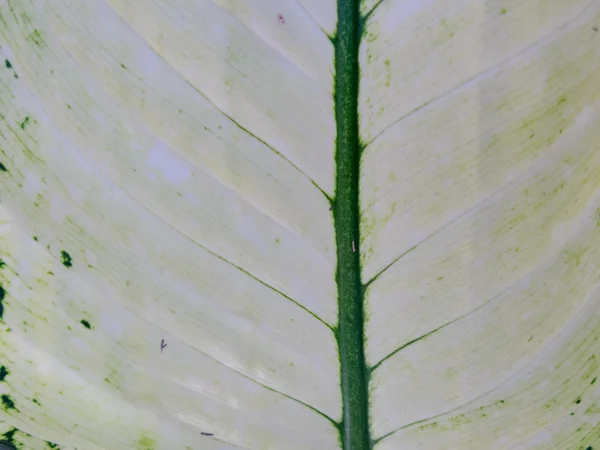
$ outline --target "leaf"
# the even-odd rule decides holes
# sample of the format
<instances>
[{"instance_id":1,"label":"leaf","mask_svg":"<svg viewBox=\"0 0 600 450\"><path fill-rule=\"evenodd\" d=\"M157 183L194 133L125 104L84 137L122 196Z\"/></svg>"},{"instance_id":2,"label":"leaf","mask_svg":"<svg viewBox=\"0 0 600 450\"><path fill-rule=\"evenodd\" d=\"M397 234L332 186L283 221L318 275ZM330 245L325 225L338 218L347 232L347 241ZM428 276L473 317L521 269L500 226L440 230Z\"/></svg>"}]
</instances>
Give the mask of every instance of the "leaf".
<instances>
[{"instance_id":1,"label":"leaf","mask_svg":"<svg viewBox=\"0 0 600 450\"><path fill-rule=\"evenodd\" d=\"M0 7L0 181L0 333L0 418L16 447L96 449L552 449L600 447L598 364L600 251L600 90L600 4L594 1L372 0L251 0L63 0L5 0Z\"/></svg>"}]
</instances>

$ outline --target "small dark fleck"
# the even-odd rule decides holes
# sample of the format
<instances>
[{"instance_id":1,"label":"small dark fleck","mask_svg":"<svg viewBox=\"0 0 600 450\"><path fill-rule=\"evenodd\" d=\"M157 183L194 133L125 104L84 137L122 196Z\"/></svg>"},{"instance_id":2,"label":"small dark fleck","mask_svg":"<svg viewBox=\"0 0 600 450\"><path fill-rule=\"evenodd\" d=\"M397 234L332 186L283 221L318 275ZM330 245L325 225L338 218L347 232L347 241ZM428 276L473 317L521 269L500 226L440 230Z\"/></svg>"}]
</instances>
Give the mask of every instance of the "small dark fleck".
<instances>
[{"instance_id":1,"label":"small dark fleck","mask_svg":"<svg viewBox=\"0 0 600 450\"><path fill-rule=\"evenodd\" d=\"M283 25L284 23L285 25L285 19L283 15L282 14L278 14L277 17L279 23Z\"/></svg>"},{"instance_id":2,"label":"small dark fleck","mask_svg":"<svg viewBox=\"0 0 600 450\"><path fill-rule=\"evenodd\" d=\"M32 402L36 404L41 406L40 402L36 399L34 399L36 398L32 399Z\"/></svg>"},{"instance_id":3,"label":"small dark fleck","mask_svg":"<svg viewBox=\"0 0 600 450\"><path fill-rule=\"evenodd\" d=\"M208 436L212 436L215 434L211 433L201 432L201 435Z\"/></svg>"},{"instance_id":4,"label":"small dark fleck","mask_svg":"<svg viewBox=\"0 0 600 450\"><path fill-rule=\"evenodd\" d=\"M593 447L591 446L589 446L585 449L588 450L593 450Z\"/></svg>"},{"instance_id":5,"label":"small dark fleck","mask_svg":"<svg viewBox=\"0 0 600 450\"><path fill-rule=\"evenodd\" d=\"M329 209L329 211L332 211L334 207L334 206L332 203Z\"/></svg>"},{"instance_id":6,"label":"small dark fleck","mask_svg":"<svg viewBox=\"0 0 600 450\"><path fill-rule=\"evenodd\" d=\"M58 445L49 441L46 442L46 443L49 448L53 449L57 449L58 447Z\"/></svg>"},{"instance_id":7,"label":"small dark fleck","mask_svg":"<svg viewBox=\"0 0 600 450\"><path fill-rule=\"evenodd\" d=\"M80 323L85 327L88 329L91 329L91 325L90 324L87 320L81 320Z\"/></svg>"},{"instance_id":8,"label":"small dark fleck","mask_svg":"<svg viewBox=\"0 0 600 450\"><path fill-rule=\"evenodd\" d=\"M33 240L37 242L39 238L37 237L39 236L33 236Z\"/></svg>"},{"instance_id":9,"label":"small dark fleck","mask_svg":"<svg viewBox=\"0 0 600 450\"><path fill-rule=\"evenodd\" d=\"M5 367L6 366L0 366L0 382L6 381L5 380L6 376L10 373L9 372Z\"/></svg>"},{"instance_id":10,"label":"small dark fleck","mask_svg":"<svg viewBox=\"0 0 600 450\"><path fill-rule=\"evenodd\" d=\"M8 395L4 394L1 396L1 400L3 404L6 409L16 409L15 405L13 401Z\"/></svg>"},{"instance_id":11,"label":"small dark fleck","mask_svg":"<svg viewBox=\"0 0 600 450\"><path fill-rule=\"evenodd\" d=\"M576 404L580 404L581 403L581 399L579 396L575 401Z\"/></svg>"},{"instance_id":12,"label":"small dark fleck","mask_svg":"<svg viewBox=\"0 0 600 450\"><path fill-rule=\"evenodd\" d=\"M4 268L6 265L6 264L0 257L0 269Z\"/></svg>"},{"instance_id":13,"label":"small dark fleck","mask_svg":"<svg viewBox=\"0 0 600 450\"><path fill-rule=\"evenodd\" d=\"M0 171L7 172L8 172L8 171L5 166L1 163L0 164Z\"/></svg>"},{"instance_id":14,"label":"small dark fleck","mask_svg":"<svg viewBox=\"0 0 600 450\"><path fill-rule=\"evenodd\" d=\"M127 67L122 63L120 63L120 65L123 69L127 69Z\"/></svg>"},{"instance_id":15,"label":"small dark fleck","mask_svg":"<svg viewBox=\"0 0 600 450\"><path fill-rule=\"evenodd\" d=\"M591 385L595 384L596 380L597 382L597 377L594 377L591 381Z\"/></svg>"},{"instance_id":16,"label":"small dark fleck","mask_svg":"<svg viewBox=\"0 0 600 450\"><path fill-rule=\"evenodd\" d=\"M571 412L570 415L573 416L574 416L574 412Z\"/></svg>"},{"instance_id":17,"label":"small dark fleck","mask_svg":"<svg viewBox=\"0 0 600 450\"><path fill-rule=\"evenodd\" d=\"M8 69L12 69L12 67L13 67L11 62L7 59L5 59L5 67Z\"/></svg>"},{"instance_id":18,"label":"small dark fleck","mask_svg":"<svg viewBox=\"0 0 600 450\"><path fill-rule=\"evenodd\" d=\"M25 128L25 126L29 124L30 120L29 116L28 116L20 123L20 127L23 131Z\"/></svg>"},{"instance_id":19,"label":"small dark fleck","mask_svg":"<svg viewBox=\"0 0 600 450\"><path fill-rule=\"evenodd\" d=\"M61 251L61 261L64 266L68 268L72 267L72 259L68 252L64 251Z\"/></svg>"},{"instance_id":20,"label":"small dark fleck","mask_svg":"<svg viewBox=\"0 0 600 450\"><path fill-rule=\"evenodd\" d=\"M598 26L594 26L592 27L593 31L598 32Z\"/></svg>"}]
</instances>

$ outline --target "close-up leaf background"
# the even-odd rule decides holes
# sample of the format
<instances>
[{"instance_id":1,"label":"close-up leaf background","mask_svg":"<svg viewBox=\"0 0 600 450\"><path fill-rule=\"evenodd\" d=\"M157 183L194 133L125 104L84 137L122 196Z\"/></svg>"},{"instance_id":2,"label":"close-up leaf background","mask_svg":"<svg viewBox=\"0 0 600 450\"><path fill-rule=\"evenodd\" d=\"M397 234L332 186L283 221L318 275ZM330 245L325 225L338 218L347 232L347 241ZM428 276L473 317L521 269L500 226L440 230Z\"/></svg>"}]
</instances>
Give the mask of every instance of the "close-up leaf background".
<instances>
[{"instance_id":1,"label":"close-up leaf background","mask_svg":"<svg viewBox=\"0 0 600 450\"><path fill-rule=\"evenodd\" d=\"M600 450L600 208L600 0L207 0L0 0L0 446L13 449L144 450L525 450Z\"/></svg>"}]
</instances>

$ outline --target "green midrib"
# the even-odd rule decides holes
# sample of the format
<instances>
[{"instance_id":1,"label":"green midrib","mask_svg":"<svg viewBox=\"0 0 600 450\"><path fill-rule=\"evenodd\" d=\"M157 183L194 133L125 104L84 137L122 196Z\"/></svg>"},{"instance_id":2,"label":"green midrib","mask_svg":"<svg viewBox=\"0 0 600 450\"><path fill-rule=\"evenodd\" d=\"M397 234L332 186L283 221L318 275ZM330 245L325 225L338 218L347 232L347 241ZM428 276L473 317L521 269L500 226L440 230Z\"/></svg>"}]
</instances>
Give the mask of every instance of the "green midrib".
<instances>
[{"instance_id":1,"label":"green midrib","mask_svg":"<svg viewBox=\"0 0 600 450\"><path fill-rule=\"evenodd\" d=\"M336 190L334 208L334 217L337 251L338 321L337 336L341 370L341 388L343 404L343 415L340 427L341 441L345 450L366 450L371 448L368 419L368 374L365 362L363 327L363 304L359 244L359 183L360 145L358 123L358 81L359 75L358 52L360 33L359 0L338 0L338 25L335 40L335 103L337 130L336 153Z\"/></svg>"}]
</instances>

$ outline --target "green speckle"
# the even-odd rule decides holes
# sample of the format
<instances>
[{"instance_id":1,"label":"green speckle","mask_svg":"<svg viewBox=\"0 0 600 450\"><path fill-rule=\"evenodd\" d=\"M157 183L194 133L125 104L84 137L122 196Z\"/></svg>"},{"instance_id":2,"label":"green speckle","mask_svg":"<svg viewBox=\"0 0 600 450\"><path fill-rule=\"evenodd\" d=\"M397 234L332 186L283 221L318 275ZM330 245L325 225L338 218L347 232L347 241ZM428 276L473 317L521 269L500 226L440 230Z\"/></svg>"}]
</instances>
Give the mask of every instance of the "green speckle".
<instances>
[{"instance_id":1,"label":"green speckle","mask_svg":"<svg viewBox=\"0 0 600 450\"><path fill-rule=\"evenodd\" d=\"M127 69L127 67L122 63L120 63L120 65L123 69Z\"/></svg>"},{"instance_id":2,"label":"green speckle","mask_svg":"<svg viewBox=\"0 0 600 450\"><path fill-rule=\"evenodd\" d=\"M31 117L27 116L25 118L19 125L22 130L24 130L27 124L28 125L30 122L30 118Z\"/></svg>"},{"instance_id":3,"label":"green speckle","mask_svg":"<svg viewBox=\"0 0 600 450\"><path fill-rule=\"evenodd\" d=\"M581 403L581 399L579 396L575 401L576 404L580 404Z\"/></svg>"},{"instance_id":4,"label":"green speckle","mask_svg":"<svg viewBox=\"0 0 600 450\"><path fill-rule=\"evenodd\" d=\"M50 448L53 449L57 449L59 448L58 444L48 441L46 441L46 445Z\"/></svg>"},{"instance_id":5,"label":"green speckle","mask_svg":"<svg viewBox=\"0 0 600 450\"><path fill-rule=\"evenodd\" d=\"M593 450L593 447L591 446L589 446L585 449L588 450Z\"/></svg>"},{"instance_id":6,"label":"green speckle","mask_svg":"<svg viewBox=\"0 0 600 450\"><path fill-rule=\"evenodd\" d=\"M5 380L6 376L10 373L9 372L6 368L5 366L0 366L0 382L6 381Z\"/></svg>"},{"instance_id":7,"label":"green speckle","mask_svg":"<svg viewBox=\"0 0 600 450\"><path fill-rule=\"evenodd\" d=\"M35 44L40 47L42 46L44 42L40 33L38 30L34 30L33 32L29 34L27 38Z\"/></svg>"},{"instance_id":8,"label":"green speckle","mask_svg":"<svg viewBox=\"0 0 600 450\"><path fill-rule=\"evenodd\" d=\"M140 450L152 450L156 445L156 440L150 437L144 436L142 437L141 437L137 443L137 448Z\"/></svg>"},{"instance_id":9,"label":"green speckle","mask_svg":"<svg viewBox=\"0 0 600 450\"><path fill-rule=\"evenodd\" d=\"M500 12L501 15L503 15L507 13L507 9L506 8L502 8Z\"/></svg>"},{"instance_id":10,"label":"green speckle","mask_svg":"<svg viewBox=\"0 0 600 450\"><path fill-rule=\"evenodd\" d=\"M4 394L1 397L2 404L3 404L6 410L11 409L16 409L15 405L13 401L8 395Z\"/></svg>"},{"instance_id":11,"label":"green speckle","mask_svg":"<svg viewBox=\"0 0 600 450\"><path fill-rule=\"evenodd\" d=\"M0 257L0 269L4 268L6 265L6 264Z\"/></svg>"},{"instance_id":12,"label":"green speckle","mask_svg":"<svg viewBox=\"0 0 600 450\"><path fill-rule=\"evenodd\" d=\"M36 398L32 399L32 402L37 405L40 406L41 406L40 402L36 399L34 399Z\"/></svg>"},{"instance_id":13,"label":"green speckle","mask_svg":"<svg viewBox=\"0 0 600 450\"><path fill-rule=\"evenodd\" d=\"M33 236L33 240L37 242L39 238L37 237L39 236Z\"/></svg>"},{"instance_id":14,"label":"green speckle","mask_svg":"<svg viewBox=\"0 0 600 450\"><path fill-rule=\"evenodd\" d=\"M280 239L278 238L276 238L275 241L278 245L280 243Z\"/></svg>"},{"instance_id":15,"label":"green speckle","mask_svg":"<svg viewBox=\"0 0 600 450\"><path fill-rule=\"evenodd\" d=\"M11 62L7 59L5 59L5 67L8 69L12 69L13 66L12 66Z\"/></svg>"},{"instance_id":16,"label":"green speckle","mask_svg":"<svg viewBox=\"0 0 600 450\"><path fill-rule=\"evenodd\" d=\"M1 163L0 164L0 171L4 172L8 172L7 168Z\"/></svg>"},{"instance_id":17,"label":"green speckle","mask_svg":"<svg viewBox=\"0 0 600 450\"><path fill-rule=\"evenodd\" d=\"M591 381L591 383L589 384L594 385L597 380L597 377L594 377Z\"/></svg>"},{"instance_id":18,"label":"green speckle","mask_svg":"<svg viewBox=\"0 0 600 450\"><path fill-rule=\"evenodd\" d=\"M573 416L574 416L574 412L571 412L570 415Z\"/></svg>"},{"instance_id":19,"label":"green speckle","mask_svg":"<svg viewBox=\"0 0 600 450\"><path fill-rule=\"evenodd\" d=\"M68 268L72 267L72 259L69 253L63 250L62 252L61 250L61 261L64 266Z\"/></svg>"},{"instance_id":20,"label":"green speckle","mask_svg":"<svg viewBox=\"0 0 600 450\"><path fill-rule=\"evenodd\" d=\"M81 324L88 329L91 329L91 327L90 323L86 320L85 319L80 321Z\"/></svg>"},{"instance_id":21,"label":"green speckle","mask_svg":"<svg viewBox=\"0 0 600 450\"><path fill-rule=\"evenodd\" d=\"M390 60L388 59L387 58L384 62L385 65L388 69L390 66Z\"/></svg>"}]
</instances>

